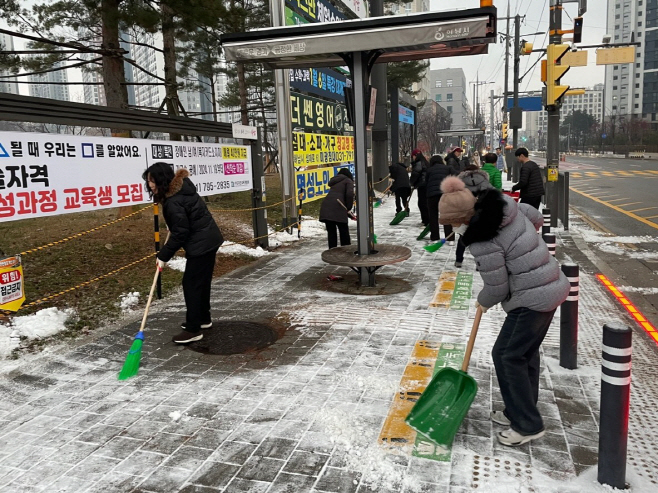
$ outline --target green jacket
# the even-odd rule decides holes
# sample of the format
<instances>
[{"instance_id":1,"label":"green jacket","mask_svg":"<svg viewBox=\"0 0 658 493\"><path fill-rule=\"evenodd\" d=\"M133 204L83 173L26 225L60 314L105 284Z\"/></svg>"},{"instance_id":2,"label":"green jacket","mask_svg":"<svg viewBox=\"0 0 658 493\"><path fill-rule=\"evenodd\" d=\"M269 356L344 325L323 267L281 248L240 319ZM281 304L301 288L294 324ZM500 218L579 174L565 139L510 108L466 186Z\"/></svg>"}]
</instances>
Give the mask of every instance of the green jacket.
<instances>
[{"instance_id":1,"label":"green jacket","mask_svg":"<svg viewBox=\"0 0 658 493\"><path fill-rule=\"evenodd\" d=\"M497 169L496 164L494 163L484 163L481 169L486 172L489 176L489 180L492 186L498 190L502 190L502 178L501 171Z\"/></svg>"}]
</instances>

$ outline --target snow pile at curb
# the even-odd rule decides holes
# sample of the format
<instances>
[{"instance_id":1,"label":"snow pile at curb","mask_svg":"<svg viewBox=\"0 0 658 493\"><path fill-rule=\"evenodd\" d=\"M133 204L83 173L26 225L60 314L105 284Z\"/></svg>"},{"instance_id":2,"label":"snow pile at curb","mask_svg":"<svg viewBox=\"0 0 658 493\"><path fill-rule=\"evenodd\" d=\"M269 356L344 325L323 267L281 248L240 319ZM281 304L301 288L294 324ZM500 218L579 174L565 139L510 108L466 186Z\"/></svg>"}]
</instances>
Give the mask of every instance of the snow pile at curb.
<instances>
[{"instance_id":1,"label":"snow pile at curb","mask_svg":"<svg viewBox=\"0 0 658 493\"><path fill-rule=\"evenodd\" d=\"M40 310L34 314L14 318L10 325L0 325L0 356L3 357L10 355L13 350L19 347L21 338L34 339L39 339L51 336L66 330L65 321L74 314L74 309L69 309L61 310L55 307Z\"/></svg>"},{"instance_id":2,"label":"snow pile at curb","mask_svg":"<svg viewBox=\"0 0 658 493\"><path fill-rule=\"evenodd\" d=\"M251 248L247 246L240 244L227 241L222 244L222 245L218 253L233 255L244 254L252 257L259 258L270 253L265 250L263 250L260 246L256 248Z\"/></svg>"},{"instance_id":3,"label":"snow pile at curb","mask_svg":"<svg viewBox=\"0 0 658 493\"><path fill-rule=\"evenodd\" d=\"M120 301L119 305L122 312L129 312L138 304L139 300L140 292L133 292L125 293L120 296Z\"/></svg>"},{"instance_id":4,"label":"snow pile at curb","mask_svg":"<svg viewBox=\"0 0 658 493\"><path fill-rule=\"evenodd\" d=\"M186 261L187 260L183 257L178 256L174 256L167 264L171 269L183 272L185 271Z\"/></svg>"}]
</instances>

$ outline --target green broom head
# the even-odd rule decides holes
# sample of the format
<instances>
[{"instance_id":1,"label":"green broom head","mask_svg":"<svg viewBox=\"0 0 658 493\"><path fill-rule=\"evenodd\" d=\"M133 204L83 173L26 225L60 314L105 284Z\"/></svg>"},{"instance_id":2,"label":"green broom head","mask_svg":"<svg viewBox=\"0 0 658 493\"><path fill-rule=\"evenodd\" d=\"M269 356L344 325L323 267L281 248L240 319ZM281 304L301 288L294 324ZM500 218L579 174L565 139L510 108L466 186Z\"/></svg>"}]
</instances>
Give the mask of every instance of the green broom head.
<instances>
[{"instance_id":1,"label":"green broom head","mask_svg":"<svg viewBox=\"0 0 658 493\"><path fill-rule=\"evenodd\" d=\"M397 213L393 219L390 223L390 225L396 225L400 223L407 215L406 211L403 210L398 213Z\"/></svg>"},{"instance_id":2,"label":"green broom head","mask_svg":"<svg viewBox=\"0 0 658 493\"><path fill-rule=\"evenodd\" d=\"M430 231L430 226L428 225L417 238L417 240L421 240L425 238Z\"/></svg>"},{"instance_id":3,"label":"green broom head","mask_svg":"<svg viewBox=\"0 0 658 493\"><path fill-rule=\"evenodd\" d=\"M425 250L431 253L438 251L445 243L446 241L445 237L437 242L423 247Z\"/></svg>"},{"instance_id":4,"label":"green broom head","mask_svg":"<svg viewBox=\"0 0 658 493\"><path fill-rule=\"evenodd\" d=\"M378 198L374 201L373 206L373 208L377 208L381 206L382 202L382 198Z\"/></svg>"},{"instance_id":5,"label":"green broom head","mask_svg":"<svg viewBox=\"0 0 658 493\"><path fill-rule=\"evenodd\" d=\"M376 244L377 244L377 235L375 234L373 234L373 243Z\"/></svg>"},{"instance_id":6,"label":"green broom head","mask_svg":"<svg viewBox=\"0 0 658 493\"><path fill-rule=\"evenodd\" d=\"M144 335L143 331L138 331L128 353L126 360L118 376L118 380L125 380L136 375L138 372L140 364Z\"/></svg>"}]
</instances>

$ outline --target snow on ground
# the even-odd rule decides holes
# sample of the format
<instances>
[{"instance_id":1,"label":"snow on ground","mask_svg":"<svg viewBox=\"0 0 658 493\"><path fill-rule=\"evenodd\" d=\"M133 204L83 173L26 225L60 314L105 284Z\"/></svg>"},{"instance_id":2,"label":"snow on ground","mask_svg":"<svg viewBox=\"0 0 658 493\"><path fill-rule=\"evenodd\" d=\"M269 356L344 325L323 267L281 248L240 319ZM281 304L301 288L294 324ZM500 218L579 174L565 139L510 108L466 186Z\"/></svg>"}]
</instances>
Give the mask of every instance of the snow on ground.
<instances>
[{"instance_id":1,"label":"snow on ground","mask_svg":"<svg viewBox=\"0 0 658 493\"><path fill-rule=\"evenodd\" d=\"M628 286L619 286L618 289L622 292L636 292L645 295L649 295L658 294L658 288L644 288Z\"/></svg>"},{"instance_id":2,"label":"snow on ground","mask_svg":"<svg viewBox=\"0 0 658 493\"><path fill-rule=\"evenodd\" d=\"M185 271L186 261L185 257L175 256L166 264L173 269L178 271L183 272Z\"/></svg>"},{"instance_id":3,"label":"snow on ground","mask_svg":"<svg viewBox=\"0 0 658 493\"><path fill-rule=\"evenodd\" d=\"M123 313L124 312L131 311L137 304L139 301L140 292L128 292L130 293L125 293L120 296L120 300L119 305Z\"/></svg>"},{"instance_id":4,"label":"snow on ground","mask_svg":"<svg viewBox=\"0 0 658 493\"><path fill-rule=\"evenodd\" d=\"M0 325L0 357L5 357L11 354L13 350L19 347L21 338L34 339L39 339L52 336L66 329L65 324L66 320L74 314L74 310L70 309L61 310L55 307L41 310L31 315L15 317L9 325Z\"/></svg>"},{"instance_id":5,"label":"snow on ground","mask_svg":"<svg viewBox=\"0 0 658 493\"><path fill-rule=\"evenodd\" d=\"M243 254L258 258L268 254L271 253L263 249L260 246L256 248L253 248L240 244L227 241L222 244L222 245L219 251L220 253L232 255Z\"/></svg>"}]
</instances>

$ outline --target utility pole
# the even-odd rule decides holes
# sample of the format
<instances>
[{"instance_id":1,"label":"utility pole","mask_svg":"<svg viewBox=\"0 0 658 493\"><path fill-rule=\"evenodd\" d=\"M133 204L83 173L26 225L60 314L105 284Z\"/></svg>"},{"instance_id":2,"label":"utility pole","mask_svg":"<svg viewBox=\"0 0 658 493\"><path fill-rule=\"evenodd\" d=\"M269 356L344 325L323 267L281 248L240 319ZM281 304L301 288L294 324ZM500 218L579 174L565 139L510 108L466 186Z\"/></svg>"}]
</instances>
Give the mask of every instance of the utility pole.
<instances>
[{"instance_id":1,"label":"utility pole","mask_svg":"<svg viewBox=\"0 0 658 493\"><path fill-rule=\"evenodd\" d=\"M505 77L503 99L503 124L508 125L508 115L507 102L509 82L509 44L510 22L510 2L508 0L506 22L505 47ZM502 150L505 160L508 164L508 172L507 179L510 180L512 168L511 163L513 162L512 153L508 153L506 149L507 144L507 140L506 138L502 144L503 149ZM503 136L501 132L501 139Z\"/></svg>"},{"instance_id":2,"label":"utility pole","mask_svg":"<svg viewBox=\"0 0 658 493\"><path fill-rule=\"evenodd\" d=\"M513 105L511 125L513 130L513 141L512 145L515 150L518 146L518 130L520 126L522 115L518 105L518 101L520 69L520 15L517 14L514 19L515 23L514 52L514 82Z\"/></svg>"},{"instance_id":3,"label":"utility pole","mask_svg":"<svg viewBox=\"0 0 658 493\"><path fill-rule=\"evenodd\" d=\"M490 152L495 152L496 147L494 141L494 90L491 90L490 95Z\"/></svg>"},{"instance_id":4,"label":"utility pole","mask_svg":"<svg viewBox=\"0 0 658 493\"><path fill-rule=\"evenodd\" d=\"M559 171L559 138L560 116L560 99L554 97L550 86L555 84L552 75L547 77L547 137L546 154L547 172L546 195L546 203L551 212L551 227L557 227L557 217L558 203L557 182ZM562 41L561 27L562 23L562 8L561 0L550 0L549 31L549 43L553 45L560 45ZM553 50L547 52L547 70L556 65L557 60L553 59Z\"/></svg>"}]
</instances>

